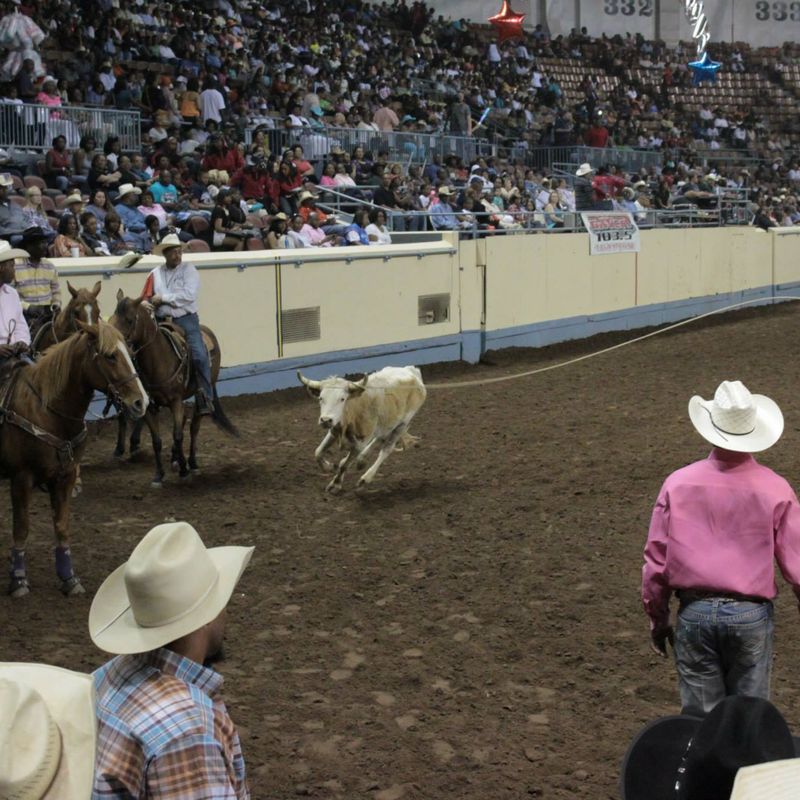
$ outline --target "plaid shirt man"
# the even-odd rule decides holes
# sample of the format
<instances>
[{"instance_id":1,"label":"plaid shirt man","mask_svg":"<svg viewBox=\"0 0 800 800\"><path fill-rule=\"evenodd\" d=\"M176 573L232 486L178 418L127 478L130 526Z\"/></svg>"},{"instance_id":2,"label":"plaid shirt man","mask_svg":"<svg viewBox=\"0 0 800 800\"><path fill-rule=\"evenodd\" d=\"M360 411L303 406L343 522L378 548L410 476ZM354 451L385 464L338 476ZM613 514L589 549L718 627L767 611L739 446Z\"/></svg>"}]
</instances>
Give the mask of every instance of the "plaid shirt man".
<instances>
[{"instance_id":1,"label":"plaid shirt man","mask_svg":"<svg viewBox=\"0 0 800 800\"><path fill-rule=\"evenodd\" d=\"M151 798L193 800L249 800L243 756L237 731L220 696L223 678L213 670L163 647L148 653L117 656L94 673L97 694L98 736L96 769L93 800L105 798Z\"/></svg>"}]
</instances>

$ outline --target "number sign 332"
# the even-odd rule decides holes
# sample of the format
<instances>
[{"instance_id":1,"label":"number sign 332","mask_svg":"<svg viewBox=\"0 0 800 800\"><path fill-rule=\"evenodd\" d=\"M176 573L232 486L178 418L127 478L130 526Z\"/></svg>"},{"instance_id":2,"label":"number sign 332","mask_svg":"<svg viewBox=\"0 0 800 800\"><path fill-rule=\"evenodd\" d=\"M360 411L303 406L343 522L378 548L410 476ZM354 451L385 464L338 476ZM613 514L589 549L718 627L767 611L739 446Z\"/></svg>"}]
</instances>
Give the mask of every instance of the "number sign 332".
<instances>
[{"instance_id":1,"label":"number sign 332","mask_svg":"<svg viewBox=\"0 0 800 800\"><path fill-rule=\"evenodd\" d=\"M652 16L654 11L654 0L605 0L604 7L604 13L613 16L619 14L630 16L636 15L646 17ZM792 3L792 5L800 5L800 3ZM769 5L766 2L762 5ZM787 5L783 2L782 5Z\"/></svg>"}]
</instances>

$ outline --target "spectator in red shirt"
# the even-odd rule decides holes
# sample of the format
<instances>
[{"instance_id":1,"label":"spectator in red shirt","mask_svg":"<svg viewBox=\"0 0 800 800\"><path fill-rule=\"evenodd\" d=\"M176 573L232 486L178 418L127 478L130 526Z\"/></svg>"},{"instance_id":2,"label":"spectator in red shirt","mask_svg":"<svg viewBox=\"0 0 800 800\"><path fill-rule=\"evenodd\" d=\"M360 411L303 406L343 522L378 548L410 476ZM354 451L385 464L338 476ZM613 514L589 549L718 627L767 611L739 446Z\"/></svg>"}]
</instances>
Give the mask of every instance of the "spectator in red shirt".
<instances>
[{"instance_id":1,"label":"spectator in red shirt","mask_svg":"<svg viewBox=\"0 0 800 800\"><path fill-rule=\"evenodd\" d=\"M244 167L245 164L242 155L236 147L229 147L224 137L218 134L213 136L209 140L208 151L202 161L202 168L206 170L214 169L227 171L229 174L233 174Z\"/></svg>"},{"instance_id":2,"label":"spectator in red shirt","mask_svg":"<svg viewBox=\"0 0 800 800\"><path fill-rule=\"evenodd\" d=\"M609 137L609 132L600 119L596 118L591 126L586 132L584 136L585 144L590 147L606 148Z\"/></svg>"},{"instance_id":3,"label":"spectator in red shirt","mask_svg":"<svg viewBox=\"0 0 800 800\"><path fill-rule=\"evenodd\" d=\"M253 165L246 165L241 169L234 173L230 181L230 185L241 189L241 193L245 200L256 200L261 201L264 195L268 193L268 189L270 178L266 170L266 162L260 161Z\"/></svg>"},{"instance_id":4,"label":"spectator in red shirt","mask_svg":"<svg viewBox=\"0 0 800 800\"><path fill-rule=\"evenodd\" d=\"M617 175L609 174L605 167L601 167L592 182L595 193L595 200L599 202L607 200L612 200L619 194L626 185L625 181Z\"/></svg>"}]
</instances>

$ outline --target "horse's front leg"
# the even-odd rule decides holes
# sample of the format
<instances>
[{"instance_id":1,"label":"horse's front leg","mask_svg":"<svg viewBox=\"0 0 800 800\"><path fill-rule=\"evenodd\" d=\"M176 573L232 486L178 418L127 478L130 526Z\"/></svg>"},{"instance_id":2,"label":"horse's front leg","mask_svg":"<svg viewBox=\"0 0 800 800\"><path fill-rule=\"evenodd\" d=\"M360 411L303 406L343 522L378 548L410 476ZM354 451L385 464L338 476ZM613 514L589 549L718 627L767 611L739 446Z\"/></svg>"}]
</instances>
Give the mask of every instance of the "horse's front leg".
<instances>
[{"instance_id":1,"label":"horse's front leg","mask_svg":"<svg viewBox=\"0 0 800 800\"><path fill-rule=\"evenodd\" d=\"M22 597L30 592L26 568L26 554L25 550L29 531L29 509L32 481L30 474L23 472L18 472L11 480L10 489L13 512L13 546L11 552L11 562L9 594L15 598Z\"/></svg>"},{"instance_id":2,"label":"horse's front leg","mask_svg":"<svg viewBox=\"0 0 800 800\"><path fill-rule=\"evenodd\" d=\"M127 416L123 413L118 413L117 418L118 427L117 434L117 441L114 453L114 458L122 459L125 454L125 442L127 431Z\"/></svg>"},{"instance_id":3,"label":"horse's front leg","mask_svg":"<svg viewBox=\"0 0 800 800\"><path fill-rule=\"evenodd\" d=\"M162 453L162 440L160 435L160 431L158 415L158 408L151 404L148 409L145 415L145 421L150 431L155 463L155 473L151 485L152 488L162 488L164 475L164 470L161 453Z\"/></svg>"},{"instance_id":4,"label":"horse's front leg","mask_svg":"<svg viewBox=\"0 0 800 800\"><path fill-rule=\"evenodd\" d=\"M190 448L188 464L190 470L194 473L199 473L199 467L196 456L197 444L198 435L202 420L202 415L193 413L190 424Z\"/></svg>"},{"instance_id":5,"label":"horse's front leg","mask_svg":"<svg viewBox=\"0 0 800 800\"><path fill-rule=\"evenodd\" d=\"M189 472L183 449L183 439L185 419L185 412L182 398L178 398L171 403L171 409L173 420L173 439L172 462L173 468L177 466L181 478L187 477Z\"/></svg>"},{"instance_id":6,"label":"horse's front leg","mask_svg":"<svg viewBox=\"0 0 800 800\"><path fill-rule=\"evenodd\" d=\"M133 459L134 455L139 451L140 447L141 435L145 422L145 418L140 418L133 423L132 428L129 446L129 450L130 458Z\"/></svg>"},{"instance_id":7,"label":"horse's front leg","mask_svg":"<svg viewBox=\"0 0 800 800\"><path fill-rule=\"evenodd\" d=\"M56 573L61 582L60 589L64 595L72 595L83 594L85 590L73 570L70 551L69 524L70 499L76 476L77 468L73 467L66 473L51 481L48 485L53 515L54 529L57 543L55 550Z\"/></svg>"}]
</instances>

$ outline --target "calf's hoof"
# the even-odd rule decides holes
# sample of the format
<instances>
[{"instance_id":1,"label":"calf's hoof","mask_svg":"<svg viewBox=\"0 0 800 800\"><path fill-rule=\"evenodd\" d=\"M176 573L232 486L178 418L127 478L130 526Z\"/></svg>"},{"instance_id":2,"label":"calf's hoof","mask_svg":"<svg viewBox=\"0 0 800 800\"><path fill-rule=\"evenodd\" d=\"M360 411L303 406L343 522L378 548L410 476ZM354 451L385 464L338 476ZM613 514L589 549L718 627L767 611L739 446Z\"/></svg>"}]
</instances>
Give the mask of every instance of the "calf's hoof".
<instances>
[{"instance_id":1,"label":"calf's hoof","mask_svg":"<svg viewBox=\"0 0 800 800\"><path fill-rule=\"evenodd\" d=\"M154 489L162 489L163 487L163 481L158 479L151 481L150 487Z\"/></svg>"},{"instance_id":2,"label":"calf's hoof","mask_svg":"<svg viewBox=\"0 0 800 800\"><path fill-rule=\"evenodd\" d=\"M73 575L73 576L61 582L60 591L66 596L75 596L85 594L85 590L77 576Z\"/></svg>"},{"instance_id":3,"label":"calf's hoof","mask_svg":"<svg viewBox=\"0 0 800 800\"><path fill-rule=\"evenodd\" d=\"M340 493L342 489L342 484L336 481L337 480L333 480L328 483L325 490L327 493L335 495Z\"/></svg>"},{"instance_id":4,"label":"calf's hoof","mask_svg":"<svg viewBox=\"0 0 800 800\"><path fill-rule=\"evenodd\" d=\"M320 468L323 473L330 473L334 471L334 467L333 463L324 459L322 459L317 461Z\"/></svg>"},{"instance_id":5,"label":"calf's hoof","mask_svg":"<svg viewBox=\"0 0 800 800\"><path fill-rule=\"evenodd\" d=\"M30 586L27 578L12 577L10 583L8 593L13 599L21 598L30 593Z\"/></svg>"}]
</instances>

